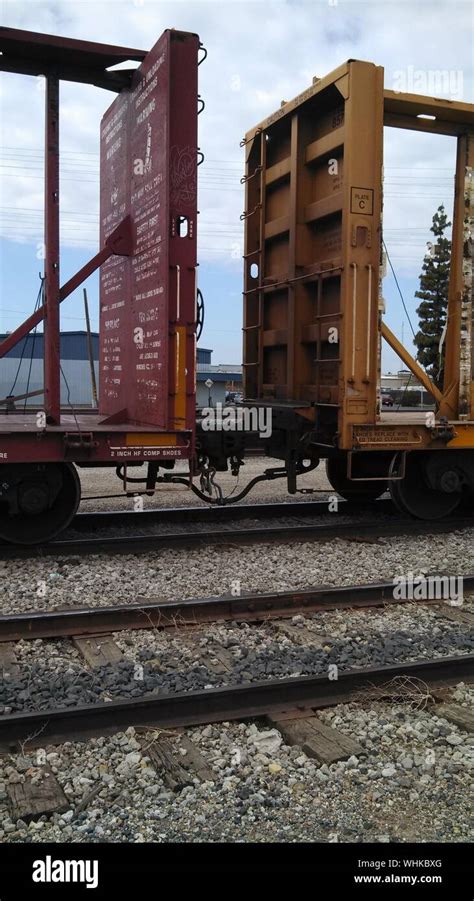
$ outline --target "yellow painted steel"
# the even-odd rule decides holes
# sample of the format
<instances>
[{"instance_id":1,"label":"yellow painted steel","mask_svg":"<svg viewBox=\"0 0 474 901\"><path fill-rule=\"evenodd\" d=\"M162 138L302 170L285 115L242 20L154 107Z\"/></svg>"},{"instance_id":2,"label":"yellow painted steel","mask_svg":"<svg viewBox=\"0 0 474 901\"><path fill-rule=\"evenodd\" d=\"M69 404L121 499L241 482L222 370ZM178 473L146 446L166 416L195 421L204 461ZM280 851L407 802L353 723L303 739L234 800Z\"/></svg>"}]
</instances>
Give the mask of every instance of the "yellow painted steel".
<instances>
[{"instance_id":1,"label":"yellow painted steel","mask_svg":"<svg viewBox=\"0 0 474 901\"><path fill-rule=\"evenodd\" d=\"M450 419L454 418L470 420L474 417L473 394L474 360L472 318L473 314L471 242L474 225L474 194L472 184L472 174L474 166L474 127L467 133L458 138L452 239L445 348L444 381L444 402L440 408L440 413Z\"/></svg>"},{"instance_id":2,"label":"yellow painted steel","mask_svg":"<svg viewBox=\"0 0 474 901\"><path fill-rule=\"evenodd\" d=\"M473 224L472 173L474 166L474 107L470 104L383 90L383 69L368 62L350 60L271 114L245 135L246 165L244 299L244 396L271 404L289 404L310 420L314 417L314 444L337 446L339 450L366 449L415 449L474 448L474 337L472 289L472 262L469 239ZM384 126L458 136L453 233L443 389L439 389L383 321L380 303L383 135ZM426 426L410 413L404 427L386 424L380 412L381 341L382 336L437 403L436 427Z\"/></svg>"},{"instance_id":3,"label":"yellow painted steel","mask_svg":"<svg viewBox=\"0 0 474 901\"><path fill-rule=\"evenodd\" d=\"M443 395L437 388L426 373L392 332L382 320L381 327L381 335L419 381L433 396L439 404L443 399Z\"/></svg>"},{"instance_id":4,"label":"yellow painted steel","mask_svg":"<svg viewBox=\"0 0 474 901\"><path fill-rule=\"evenodd\" d=\"M185 427L186 419L186 326L177 326L175 337L175 387L174 412L175 428L181 429Z\"/></svg>"},{"instance_id":5,"label":"yellow painted steel","mask_svg":"<svg viewBox=\"0 0 474 901\"><path fill-rule=\"evenodd\" d=\"M454 423L455 437L448 443L447 447L450 448L456 447L457 448L463 448L474 449L474 422L471 423L463 424Z\"/></svg>"},{"instance_id":6,"label":"yellow painted steel","mask_svg":"<svg viewBox=\"0 0 474 901\"><path fill-rule=\"evenodd\" d=\"M125 445L131 447L160 447L177 446L178 441L176 435L168 433L143 433L135 432L126 434Z\"/></svg>"}]
</instances>

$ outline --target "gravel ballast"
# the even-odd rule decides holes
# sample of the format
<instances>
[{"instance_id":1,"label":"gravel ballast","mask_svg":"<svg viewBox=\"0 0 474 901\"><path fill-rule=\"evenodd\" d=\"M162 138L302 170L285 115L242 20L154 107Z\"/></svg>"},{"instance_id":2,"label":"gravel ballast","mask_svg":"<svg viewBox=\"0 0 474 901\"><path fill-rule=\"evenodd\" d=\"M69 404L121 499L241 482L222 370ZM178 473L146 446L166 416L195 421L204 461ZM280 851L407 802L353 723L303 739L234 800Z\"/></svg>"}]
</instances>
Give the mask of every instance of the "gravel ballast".
<instances>
[{"instance_id":1,"label":"gravel ballast","mask_svg":"<svg viewBox=\"0 0 474 901\"><path fill-rule=\"evenodd\" d=\"M295 628L292 638L278 632L278 624L270 622L258 627L245 624L216 624L197 630L140 631L115 633L114 639L124 655L123 661L88 670L76 649L67 642L18 642L16 646L19 671L0 684L0 714L67 706L110 699L142 697L155 693L186 692L232 684L309 675L325 675L333 665L341 670L472 653L474 646L474 635L467 624L445 619L433 608L411 605L374 612L338 610L316 614L311 617L295 616L290 624ZM221 671L217 655L222 648L226 653L228 671Z\"/></svg>"},{"instance_id":2,"label":"gravel ballast","mask_svg":"<svg viewBox=\"0 0 474 901\"><path fill-rule=\"evenodd\" d=\"M318 712L322 721L355 740L363 750L355 757L322 766L296 746L290 747L266 720L203 726L185 731L215 776L207 782L194 781L180 791L171 790L146 753L156 736L132 729L109 736L0 757L0 842L281 841L361 842L470 841L467 797L471 787L472 737L436 713L421 689L418 695L396 703L366 699ZM290 632L272 621L257 626L225 622L190 630L119 632L112 636L125 657L121 663L90 670L71 640L14 643L17 670L0 684L0 714L139 696L152 692L188 691L232 683L327 672L331 664L343 669L471 653L474 641L468 623L445 618L439 608L418 603L368 610L337 610L286 619ZM337 539L248 546L233 544L229 527L228 544L133 555L80 557L66 556L0 561L0 592L2 613L165 600L306 588L313 585L344 585L392 580L395 576L426 573L460 575L472 572L474 527L443 535L399 536L372 543ZM64 788L68 809L27 823L12 817L8 789L21 782L39 778L46 764ZM115 490L119 484L112 472L81 473L92 494ZM261 486L248 502L288 500L284 482ZM189 505L194 502L186 488L161 490L158 504ZM130 509L131 499L83 502L81 509ZM451 691L450 702L471 708L473 687L461 684ZM312 484L328 490L323 473L317 473ZM179 735L167 734L179 753ZM244 472L250 476L262 465L261 460ZM466 596L461 610L472 611L473 605ZM144 504L157 507L157 497ZM222 668L222 650L229 668Z\"/></svg>"},{"instance_id":3,"label":"gravel ballast","mask_svg":"<svg viewBox=\"0 0 474 901\"><path fill-rule=\"evenodd\" d=\"M321 766L297 748L286 745L281 736L262 721L254 723L225 723L186 730L215 776L203 784L198 779L178 792L171 792L145 752L156 735L141 735L132 728L110 737L52 747L0 759L0 840L9 842L180 841L290 841L352 842L469 841L469 813L465 802L469 792L472 751L467 735L429 709L415 709L409 704L370 702L365 705L347 704L320 713L321 719L358 741L363 750L358 757ZM49 766L63 788L70 805L66 811L32 821L12 820L7 790L10 784L35 776L39 760ZM474 693L461 683L454 692L454 702L466 706L472 703ZM267 732L271 731L271 749L262 754L262 739L268 748ZM85 803L85 809L77 812L79 804Z\"/></svg>"},{"instance_id":4,"label":"gravel ballast","mask_svg":"<svg viewBox=\"0 0 474 901\"><path fill-rule=\"evenodd\" d=\"M8 613L65 607L106 605L118 603L135 603L141 599L178 599L228 594L238 589L242 592L297 589L317 585L343 585L390 580L396 576L426 572L433 573L468 574L473 568L474 529L466 528L446 535L398 536L385 539L383 543L362 543L334 538L327 542L299 542L250 545L232 545L208 546L192 549L165 549L155 553L108 556L101 554L87 558L55 557L0 561L0 593L3 613Z\"/></svg>"}]
</instances>

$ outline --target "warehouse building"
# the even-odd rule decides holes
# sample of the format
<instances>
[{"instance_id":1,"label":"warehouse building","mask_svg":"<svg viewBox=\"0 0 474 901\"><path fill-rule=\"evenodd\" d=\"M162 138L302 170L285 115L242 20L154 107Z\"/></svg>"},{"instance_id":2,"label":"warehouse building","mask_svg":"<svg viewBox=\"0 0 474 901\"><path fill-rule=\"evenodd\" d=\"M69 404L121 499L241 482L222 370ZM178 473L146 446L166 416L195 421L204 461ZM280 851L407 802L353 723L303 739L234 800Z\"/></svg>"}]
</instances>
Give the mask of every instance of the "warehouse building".
<instances>
[{"instance_id":1,"label":"warehouse building","mask_svg":"<svg viewBox=\"0 0 474 901\"><path fill-rule=\"evenodd\" d=\"M43 384L43 359L44 339L43 332L29 335L18 342L0 362L0 401L11 395L19 396L41 391ZM61 332L60 341L61 365L61 402L63 406L71 405L75 408L89 408L94 405L87 335L85 331ZM204 406L219 402L224 403L227 390L240 391L242 386L242 366L212 366L212 350L207 348L197 348L197 406ZM92 354L97 388L100 393L99 374L99 333L91 333ZM41 394L36 393L31 397L16 404L20 408L24 404L36 407L42 404ZM0 338L0 344L7 335L3 334Z\"/></svg>"},{"instance_id":2,"label":"warehouse building","mask_svg":"<svg viewBox=\"0 0 474 901\"><path fill-rule=\"evenodd\" d=\"M17 396L42 390L43 384L43 367L44 337L43 333L30 334L20 341L0 361L0 398L4 399L13 394ZM91 372L88 349L87 335L85 331L61 332L60 339L61 377L61 402L64 406L71 404L77 408L93 406L93 398ZM92 353L96 378L98 384L99 335L93 332L91 336ZM33 406L41 406L42 400L40 395L36 394L25 402ZM1 343L7 335L0 335Z\"/></svg>"}]
</instances>

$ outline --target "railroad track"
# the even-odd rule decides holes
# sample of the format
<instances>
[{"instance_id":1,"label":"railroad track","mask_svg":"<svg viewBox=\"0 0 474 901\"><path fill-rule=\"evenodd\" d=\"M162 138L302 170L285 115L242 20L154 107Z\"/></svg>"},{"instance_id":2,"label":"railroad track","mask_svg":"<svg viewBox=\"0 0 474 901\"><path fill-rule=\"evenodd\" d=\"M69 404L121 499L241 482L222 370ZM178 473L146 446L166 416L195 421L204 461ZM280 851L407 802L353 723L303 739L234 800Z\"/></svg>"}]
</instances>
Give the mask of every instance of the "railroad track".
<instances>
[{"instance_id":1,"label":"railroad track","mask_svg":"<svg viewBox=\"0 0 474 901\"><path fill-rule=\"evenodd\" d=\"M147 697L113 701L0 716L0 751L12 752L21 747L43 746L45 742L58 744L65 741L81 740L136 726L165 729L278 714L297 709L309 717L314 710L362 698L360 694L378 688L378 699L382 701L384 694L380 687L387 686L399 677L420 679L430 688L451 685L474 675L474 655L459 655L378 667L369 667L340 671L337 680L332 681L326 676L304 676L255 682L176 694L153 694Z\"/></svg>"},{"instance_id":2,"label":"railroad track","mask_svg":"<svg viewBox=\"0 0 474 901\"><path fill-rule=\"evenodd\" d=\"M328 500L318 500L316 501L294 501L230 505L224 506L196 506L145 508L139 513L140 521L146 524L209 523L224 523L247 519L265 520L274 518L319 516L328 514ZM106 511L77 512L70 527L78 531L86 531L104 528L128 526L137 522L137 512L130 510ZM396 511L390 498L384 498L364 503L339 499L338 512L345 514L356 514L362 511L372 511L389 515L396 515ZM335 494L329 488L324 494Z\"/></svg>"},{"instance_id":3,"label":"railroad track","mask_svg":"<svg viewBox=\"0 0 474 901\"><path fill-rule=\"evenodd\" d=\"M221 621L259 622L271 618L285 618L300 613L308 614L317 611L341 608L363 608L408 603L402 599L395 598L393 581L345 586L321 586L289 591L244 594L233 596L190 598L178 601L160 601L143 599L131 604L27 612L0 616L0 643L51 638L68 638L74 636L101 635L123 630L160 629L193 626ZM474 573L462 576L464 590L474 591ZM423 603L440 603L442 599L435 599Z\"/></svg>"},{"instance_id":4,"label":"railroad track","mask_svg":"<svg viewBox=\"0 0 474 901\"><path fill-rule=\"evenodd\" d=\"M341 745L336 752L348 756L347 738L324 726L315 715L317 711L340 703L391 700L398 691L399 681L418 680L428 698L438 702L444 688L473 678L474 654L458 655L339 670L336 678L329 678L329 674L280 678L196 689L185 692L161 693L159 689L142 696L45 709L0 715L0 752L12 753L16 750L85 739L120 731L132 726L147 730L173 730L206 723L263 718L285 734L290 744L300 744L306 728L314 740L314 729L321 733L326 754L328 737ZM192 626L221 620L264 621L268 618L290 616L299 611L306 613L338 607L371 608L401 602L393 598L393 583L312 588L300 591L242 595L238 597L191 599L179 602L148 602L110 607L37 612L0 617L0 652L8 649L7 642L24 639L80 637L74 642L90 667L101 666L100 660L90 660L91 645L101 648L103 634L116 630ZM153 739L153 748L161 765L172 766L168 778L182 778L182 768L177 757ZM456 619L473 615L445 606L446 615ZM220 671L223 683L233 679L224 659ZM464 589L474 589L474 575L464 576ZM465 717L464 711L452 708L448 714ZM208 654L218 656L214 647ZM314 754L322 753L319 744Z\"/></svg>"},{"instance_id":5,"label":"railroad track","mask_svg":"<svg viewBox=\"0 0 474 901\"><path fill-rule=\"evenodd\" d=\"M123 535L107 537L97 536L56 540L44 545L17 545L4 543L0 545L0 559L21 559L39 556L115 554L134 554L155 552L163 548L186 548L212 544L217 545L243 543L298 541L326 541L333 538L352 540L377 540L382 537L405 535L445 534L456 530L474 526L474 516L455 516L432 522L395 516L387 520L374 519L369 521L341 522L337 514L327 514L331 521L312 523L293 522L277 525L245 526L241 528L223 530L217 527L204 530L190 530L146 535L141 534Z\"/></svg>"}]
</instances>

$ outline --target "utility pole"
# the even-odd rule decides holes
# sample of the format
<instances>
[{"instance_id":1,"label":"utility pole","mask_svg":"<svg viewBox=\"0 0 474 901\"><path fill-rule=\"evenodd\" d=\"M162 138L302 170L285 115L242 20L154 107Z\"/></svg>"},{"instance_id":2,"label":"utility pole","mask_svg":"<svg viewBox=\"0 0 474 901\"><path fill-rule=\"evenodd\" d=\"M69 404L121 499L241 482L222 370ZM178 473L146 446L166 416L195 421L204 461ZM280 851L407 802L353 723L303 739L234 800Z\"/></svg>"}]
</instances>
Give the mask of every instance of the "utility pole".
<instances>
[{"instance_id":1,"label":"utility pole","mask_svg":"<svg viewBox=\"0 0 474 901\"><path fill-rule=\"evenodd\" d=\"M86 287L83 291L86 326L87 338L88 353L90 369L93 402L94 408L98 406L97 388L96 381L94 362L90 324L88 301Z\"/></svg>"}]
</instances>

